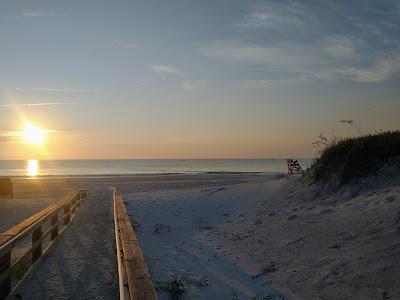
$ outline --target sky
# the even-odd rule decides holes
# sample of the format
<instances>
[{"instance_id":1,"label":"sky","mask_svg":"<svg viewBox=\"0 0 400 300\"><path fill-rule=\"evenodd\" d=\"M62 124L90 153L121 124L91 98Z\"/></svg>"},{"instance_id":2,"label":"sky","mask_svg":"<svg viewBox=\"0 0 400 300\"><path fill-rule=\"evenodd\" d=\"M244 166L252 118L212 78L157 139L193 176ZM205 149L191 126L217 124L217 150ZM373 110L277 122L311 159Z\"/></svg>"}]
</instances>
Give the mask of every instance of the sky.
<instances>
[{"instance_id":1,"label":"sky","mask_svg":"<svg viewBox=\"0 0 400 300\"><path fill-rule=\"evenodd\" d=\"M355 127L339 121L352 120L365 132L400 129L400 1L283 1L236 1L232 0L204 1L84 1L19 1L0 1L0 159L201 158L263 158L314 157L315 150L312 145L319 135L344 137L359 134ZM26 123L31 123L43 129L47 135L43 145L28 145L16 137Z\"/></svg>"}]
</instances>

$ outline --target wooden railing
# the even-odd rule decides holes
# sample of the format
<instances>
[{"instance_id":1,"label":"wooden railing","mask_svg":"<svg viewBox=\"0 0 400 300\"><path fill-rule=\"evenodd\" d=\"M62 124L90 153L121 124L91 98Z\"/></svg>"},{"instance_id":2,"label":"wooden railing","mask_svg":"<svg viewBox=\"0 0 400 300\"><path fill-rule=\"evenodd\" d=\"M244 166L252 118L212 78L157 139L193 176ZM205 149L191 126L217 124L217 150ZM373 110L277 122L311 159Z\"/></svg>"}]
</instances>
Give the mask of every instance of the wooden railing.
<instances>
[{"instance_id":1,"label":"wooden railing","mask_svg":"<svg viewBox=\"0 0 400 300\"><path fill-rule=\"evenodd\" d=\"M123 300L127 299L136 300L152 300L159 299L155 290L136 237L123 201L123 197L113 188L114 210L114 219L117 256L119 283L120 299Z\"/></svg>"},{"instance_id":2,"label":"wooden railing","mask_svg":"<svg viewBox=\"0 0 400 300\"><path fill-rule=\"evenodd\" d=\"M6 298L19 284L32 268L38 260L49 248L57 237L66 227L72 219L82 200L86 198L86 190L76 190L72 196L66 199L60 200L34 215L28 218L0 235L0 299Z\"/></svg>"}]
</instances>

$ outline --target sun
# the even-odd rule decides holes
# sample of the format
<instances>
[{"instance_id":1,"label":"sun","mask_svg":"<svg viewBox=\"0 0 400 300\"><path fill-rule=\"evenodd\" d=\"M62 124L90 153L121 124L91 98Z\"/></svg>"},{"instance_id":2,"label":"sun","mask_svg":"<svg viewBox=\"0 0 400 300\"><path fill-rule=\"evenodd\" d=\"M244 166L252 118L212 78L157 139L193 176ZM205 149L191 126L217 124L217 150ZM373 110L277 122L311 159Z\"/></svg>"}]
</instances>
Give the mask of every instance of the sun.
<instances>
[{"instance_id":1,"label":"sun","mask_svg":"<svg viewBox=\"0 0 400 300\"><path fill-rule=\"evenodd\" d=\"M25 143L28 144L40 145L44 143L44 130L41 129L34 125L30 123L26 123L24 127L23 134L23 138Z\"/></svg>"}]
</instances>

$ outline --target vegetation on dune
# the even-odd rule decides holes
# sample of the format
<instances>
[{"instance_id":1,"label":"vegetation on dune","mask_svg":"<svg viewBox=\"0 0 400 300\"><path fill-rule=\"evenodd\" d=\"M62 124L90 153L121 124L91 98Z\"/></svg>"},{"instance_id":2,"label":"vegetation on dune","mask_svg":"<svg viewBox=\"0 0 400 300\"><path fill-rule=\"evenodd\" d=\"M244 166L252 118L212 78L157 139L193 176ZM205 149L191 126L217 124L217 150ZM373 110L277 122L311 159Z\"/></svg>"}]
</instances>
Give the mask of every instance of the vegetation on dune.
<instances>
[{"instance_id":1,"label":"vegetation on dune","mask_svg":"<svg viewBox=\"0 0 400 300\"><path fill-rule=\"evenodd\" d=\"M322 134L320 140L314 143L319 150L318 155L313 164L307 173L310 175L314 182L323 181L337 180L337 183L342 184L346 183L353 179L365 177L375 172L391 160L399 159L400 155L400 130L375 133L373 134L363 134L359 136L339 139L335 137L329 142Z\"/></svg>"}]
</instances>

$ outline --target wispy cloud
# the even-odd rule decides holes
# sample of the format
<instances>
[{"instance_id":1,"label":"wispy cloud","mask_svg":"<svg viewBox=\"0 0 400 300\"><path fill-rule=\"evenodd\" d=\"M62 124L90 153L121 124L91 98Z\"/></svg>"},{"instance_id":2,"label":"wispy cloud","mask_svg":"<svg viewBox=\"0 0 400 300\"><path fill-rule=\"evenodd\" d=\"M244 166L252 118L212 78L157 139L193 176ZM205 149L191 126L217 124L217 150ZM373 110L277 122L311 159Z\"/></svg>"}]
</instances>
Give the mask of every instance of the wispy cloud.
<instances>
[{"instance_id":1,"label":"wispy cloud","mask_svg":"<svg viewBox=\"0 0 400 300\"><path fill-rule=\"evenodd\" d=\"M48 106L52 106L67 105L71 105L78 104L75 102L40 102L38 103L30 103L12 104L0 104L0 107L11 107L9 108L16 107L33 107Z\"/></svg>"},{"instance_id":2,"label":"wispy cloud","mask_svg":"<svg viewBox=\"0 0 400 300\"><path fill-rule=\"evenodd\" d=\"M294 76L287 78L271 78L265 79L251 80L247 80L243 82L243 86L247 88L273 88L282 87L293 86L308 83L314 82L315 78L305 75L300 75L296 77Z\"/></svg>"},{"instance_id":3,"label":"wispy cloud","mask_svg":"<svg viewBox=\"0 0 400 300\"><path fill-rule=\"evenodd\" d=\"M152 65L151 70L155 73L159 74L164 81L168 79L176 82L183 90L190 91L205 87L207 83L203 80L195 80L190 77L187 73L175 67L168 65Z\"/></svg>"},{"instance_id":4,"label":"wispy cloud","mask_svg":"<svg viewBox=\"0 0 400 300\"><path fill-rule=\"evenodd\" d=\"M21 17L15 16L0 16L0 20L10 21L14 20L18 20L22 18Z\"/></svg>"},{"instance_id":5,"label":"wispy cloud","mask_svg":"<svg viewBox=\"0 0 400 300\"><path fill-rule=\"evenodd\" d=\"M320 46L323 52L329 56L334 59L341 60L357 60L360 58L360 54L357 50L362 47L362 42L355 38L351 38L344 36L336 35L338 36L329 36L325 38L320 42Z\"/></svg>"},{"instance_id":6,"label":"wispy cloud","mask_svg":"<svg viewBox=\"0 0 400 300\"><path fill-rule=\"evenodd\" d=\"M357 14L348 14L354 8L354 4L346 3L322 3L318 6L309 5L305 2L295 1L280 1L270 0L250 3L249 11L234 27L247 30L246 35L239 31L237 39L221 40L211 42L200 50L205 56L222 59L226 63L241 63L241 67L245 68L249 71L256 70L250 80L243 79L244 85L248 87L267 87L307 83L318 81L346 80L364 82L381 82L391 78L400 71L400 42L398 38L400 26L396 25L400 20L399 15L395 13L389 14L378 5L372 5L370 9L361 11ZM338 15L343 15L343 25L336 21ZM262 33L263 38L254 39ZM370 15L376 16L371 19Z\"/></svg>"},{"instance_id":7,"label":"wispy cloud","mask_svg":"<svg viewBox=\"0 0 400 300\"><path fill-rule=\"evenodd\" d=\"M99 93L104 92L101 90L93 89L89 89L71 88L33 88L34 91L46 92L63 93Z\"/></svg>"},{"instance_id":8,"label":"wispy cloud","mask_svg":"<svg viewBox=\"0 0 400 300\"><path fill-rule=\"evenodd\" d=\"M151 67L152 71L159 74L166 75L181 76L181 77L185 75L185 73L179 69L175 67L167 65L152 65Z\"/></svg>"},{"instance_id":9,"label":"wispy cloud","mask_svg":"<svg viewBox=\"0 0 400 300\"><path fill-rule=\"evenodd\" d=\"M19 14L17 14L13 16L0 16L0 20L10 21L17 20L32 18L49 18L51 17L62 16L66 14L55 13L57 12L45 11L27 11Z\"/></svg>"},{"instance_id":10,"label":"wispy cloud","mask_svg":"<svg viewBox=\"0 0 400 300\"><path fill-rule=\"evenodd\" d=\"M313 13L306 8L301 2L295 1L282 1L276 2L271 1L267 2L257 2L251 4L251 12L237 25L240 27L249 29L260 28L279 29L283 27L289 27L300 28L305 26L309 23L311 18L313 18Z\"/></svg>"},{"instance_id":11,"label":"wispy cloud","mask_svg":"<svg viewBox=\"0 0 400 300\"><path fill-rule=\"evenodd\" d=\"M10 142L23 143L24 141L24 131L22 130L11 130L9 131L4 131L0 132L0 142ZM63 132L62 131L51 129L41 129L41 132L48 138L55 134L60 134Z\"/></svg>"},{"instance_id":12,"label":"wispy cloud","mask_svg":"<svg viewBox=\"0 0 400 300\"><path fill-rule=\"evenodd\" d=\"M259 45L237 41L217 41L202 50L202 53L208 56L212 56L219 57L230 60L240 60L250 62L284 66L300 66L320 62L320 58L315 48L304 44L290 41L280 43L279 45Z\"/></svg>"},{"instance_id":13,"label":"wispy cloud","mask_svg":"<svg viewBox=\"0 0 400 300\"><path fill-rule=\"evenodd\" d=\"M374 62L371 66L367 67L345 67L337 71L338 75L342 75L347 76L351 79L355 81L366 82L380 82L389 79L391 76L400 71L400 54L398 54L388 57L383 57Z\"/></svg>"},{"instance_id":14,"label":"wispy cloud","mask_svg":"<svg viewBox=\"0 0 400 300\"><path fill-rule=\"evenodd\" d=\"M186 80L181 82L182 88L189 91L205 87L206 86L206 82L202 80Z\"/></svg>"},{"instance_id":15,"label":"wispy cloud","mask_svg":"<svg viewBox=\"0 0 400 300\"><path fill-rule=\"evenodd\" d=\"M53 17L58 15L58 14L54 12L40 11L33 11L29 12L25 12L21 13L21 16L26 17Z\"/></svg>"},{"instance_id":16,"label":"wispy cloud","mask_svg":"<svg viewBox=\"0 0 400 300\"><path fill-rule=\"evenodd\" d=\"M268 78L260 78L256 80L249 80L245 81L245 86L250 87L263 87L289 85L303 83L307 83L318 80L328 81L335 80L349 80L363 82L380 82L388 79L392 76L400 71L400 54L394 53L382 53L381 55L369 56L367 60L362 58L363 54L356 42L352 41L345 37L335 36L318 41L319 47L310 47L304 44L296 42L283 42L278 45L272 46L265 46L236 42L217 42L207 48L203 49L203 54L212 57L219 57L225 60L234 60L252 64L270 71L272 70L285 78L272 79Z\"/></svg>"}]
</instances>

